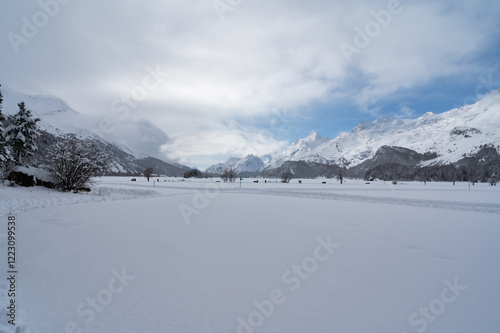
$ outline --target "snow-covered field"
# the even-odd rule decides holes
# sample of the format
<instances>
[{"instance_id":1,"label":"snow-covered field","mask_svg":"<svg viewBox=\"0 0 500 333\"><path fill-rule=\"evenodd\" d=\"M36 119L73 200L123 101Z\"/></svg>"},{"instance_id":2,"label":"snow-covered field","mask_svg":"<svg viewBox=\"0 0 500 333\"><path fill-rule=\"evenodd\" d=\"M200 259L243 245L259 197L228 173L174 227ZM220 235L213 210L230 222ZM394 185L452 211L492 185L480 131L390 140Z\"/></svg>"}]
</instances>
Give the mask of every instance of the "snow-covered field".
<instances>
[{"instance_id":1,"label":"snow-covered field","mask_svg":"<svg viewBox=\"0 0 500 333\"><path fill-rule=\"evenodd\" d=\"M139 177L135 183L128 178L100 178L90 194L61 193L44 189L11 188L0 185L0 219L1 283L0 332L15 332L16 328L6 322L10 283L7 279L7 216L15 216L17 232L16 321L18 332L48 333L63 332L218 332L226 333L277 332L291 333L406 332L500 332L500 264L500 187L491 187L486 184L442 183L391 183L348 180L342 185L332 180L304 180L301 185L295 179L289 184L243 181L243 185L218 183L214 180L161 179L157 184Z\"/></svg>"}]
</instances>

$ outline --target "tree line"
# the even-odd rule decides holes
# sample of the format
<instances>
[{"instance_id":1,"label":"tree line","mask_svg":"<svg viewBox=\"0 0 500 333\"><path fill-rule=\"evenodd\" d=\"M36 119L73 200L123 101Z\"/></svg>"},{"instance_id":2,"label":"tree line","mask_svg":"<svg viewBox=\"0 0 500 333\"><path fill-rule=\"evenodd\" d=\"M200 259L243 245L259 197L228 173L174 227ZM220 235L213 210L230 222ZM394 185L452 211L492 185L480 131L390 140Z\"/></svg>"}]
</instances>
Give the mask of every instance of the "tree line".
<instances>
[{"instance_id":1,"label":"tree line","mask_svg":"<svg viewBox=\"0 0 500 333\"><path fill-rule=\"evenodd\" d=\"M379 179L387 181L393 180L402 181L444 181L449 182L462 181L466 181L474 183L479 182L489 182L493 185L499 181L500 171L500 156L495 148L491 146L484 146L475 156L467 157L453 164L432 165L423 167L403 165L396 163L391 163L378 166L366 172L364 176L365 180L374 179Z\"/></svg>"}]
</instances>

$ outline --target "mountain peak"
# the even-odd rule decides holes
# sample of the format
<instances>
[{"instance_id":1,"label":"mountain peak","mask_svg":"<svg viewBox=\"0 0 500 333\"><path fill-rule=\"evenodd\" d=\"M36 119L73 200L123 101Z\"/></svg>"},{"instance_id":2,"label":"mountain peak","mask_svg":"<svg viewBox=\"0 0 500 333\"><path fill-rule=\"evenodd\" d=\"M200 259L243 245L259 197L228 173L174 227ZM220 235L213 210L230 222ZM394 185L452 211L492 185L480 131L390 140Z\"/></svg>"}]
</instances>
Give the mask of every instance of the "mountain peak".
<instances>
[{"instance_id":1,"label":"mountain peak","mask_svg":"<svg viewBox=\"0 0 500 333\"><path fill-rule=\"evenodd\" d=\"M26 107L32 111L35 112L36 116L46 116L63 114L70 115L80 114L73 109L64 101L58 97L46 95L30 95L18 92L2 86L2 93L4 97L4 106L6 114L15 114L18 110L17 104L22 101L26 102Z\"/></svg>"},{"instance_id":2,"label":"mountain peak","mask_svg":"<svg viewBox=\"0 0 500 333\"><path fill-rule=\"evenodd\" d=\"M305 139L309 140L314 141L322 139L322 138L317 132L313 130L313 131L310 132L310 133Z\"/></svg>"}]
</instances>

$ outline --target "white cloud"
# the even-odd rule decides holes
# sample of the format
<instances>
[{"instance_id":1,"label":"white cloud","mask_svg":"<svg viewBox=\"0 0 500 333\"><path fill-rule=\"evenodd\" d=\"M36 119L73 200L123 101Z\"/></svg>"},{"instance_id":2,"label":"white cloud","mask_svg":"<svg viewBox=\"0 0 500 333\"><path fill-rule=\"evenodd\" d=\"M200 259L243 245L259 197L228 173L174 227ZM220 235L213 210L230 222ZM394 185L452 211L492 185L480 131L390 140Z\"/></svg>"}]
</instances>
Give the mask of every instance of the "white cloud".
<instances>
[{"instance_id":1,"label":"white cloud","mask_svg":"<svg viewBox=\"0 0 500 333\"><path fill-rule=\"evenodd\" d=\"M450 7L444 6L445 2L403 2L405 10L393 19L389 26L383 29L379 35L373 39L369 47L362 51L356 61L356 65L367 78L366 85L357 97L357 102L362 106L369 106L386 97L404 90L414 89L437 79L467 73L471 76L486 70L473 61L493 37L488 31L489 24L493 24L493 16L482 17L483 22L476 24L472 24L471 20L477 20L470 12L477 12L477 8L473 9L468 6L461 6L462 2ZM476 3L474 7L482 7Z\"/></svg>"},{"instance_id":2,"label":"white cloud","mask_svg":"<svg viewBox=\"0 0 500 333\"><path fill-rule=\"evenodd\" d=\"M283 142L264 129L244 128L247 117L271 117L273 108L280 107L292 113L305 109L317 100L326 103L342 98L357 102L361 111L378 114L380 110L379 103L444 77L457 76L474 77L487 70L478 60L498 37L496 30L500 4L494 1L400 1L404 11L391 17L391 21L348 64L340 48L342 42L353 43L356 26L362 29L374 19L371 12L387 9L388 2L362 1L351 2L318 0L311 2L280 0L271 2L261 0L245 1L221 21L211 1L194 1L153 0L142 2L128 0L90 1L83 2L71 1L27 45L21 45L20 53L15 55L5 37L0 43L3 62L10 64L0 69L3 82L18 90L34 90L59 96L80 112L95 114L102 117L109 115L111 102L142 82L147 67L159 66L170 74L164 83L131 111L128 121L147 119L174 140L162 144L170 153L184 161L191 159L209 160L221 152L244 154L248 151L241 146L255 146L253 153L269 152L282 146ZM21 30L21 16L30 16L38 8L37 1L31 0L27 4L9 3L0 5L0 34ZM254 138L260 135L259 130L263 130L265 139L255 143Z\"/></svg>"},{"instance_id":3,"label":"white cloud","mask_svg":"<svg viewBox=\"0 0 500 333\"><path fill-rule=\"evenodd\" d=\"M398 112L393 115L394 118L399 119L408 119L412 118L416 116L416 114L415 110L409 107L408 105L404 104L400 104L398 108L399 109Z\"/></svg>"}]
</instances>

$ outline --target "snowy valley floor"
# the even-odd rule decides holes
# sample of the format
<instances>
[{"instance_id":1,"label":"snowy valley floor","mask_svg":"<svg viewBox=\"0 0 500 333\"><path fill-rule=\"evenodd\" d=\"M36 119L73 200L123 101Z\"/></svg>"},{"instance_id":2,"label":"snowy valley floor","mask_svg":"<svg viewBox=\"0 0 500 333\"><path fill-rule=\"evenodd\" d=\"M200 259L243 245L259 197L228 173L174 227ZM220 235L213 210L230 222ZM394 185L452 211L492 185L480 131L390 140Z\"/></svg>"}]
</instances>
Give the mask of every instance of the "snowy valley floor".
<instances>
[{"instance_id":1,"label":"snowy valley floor","mask_svg":"<svg viewBox=\"0 0 500 333\"><path fill-rule=\"evenodd\" d=\"M310 333L495 332L500 331L500 264L500 188L481 184L469 187L468 183L407 183L397 184L349 180L341 186L337 181L306 180L300 185L295 179L289 184L244 181L242 185L218 183L213 180L160 179L156 185L143 179L115 178L100 178L90 194L61 193L44 189L11 188L0 185L0 238L1 282L0 332L15 332L16 328L8 324L7 216L16 216L17 238L16 322L19 332L39 333L76 332L94 333L183 332L251 333L255 332Z\"/></svg>"}]
</instances>

